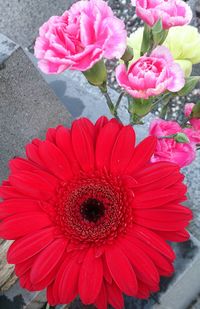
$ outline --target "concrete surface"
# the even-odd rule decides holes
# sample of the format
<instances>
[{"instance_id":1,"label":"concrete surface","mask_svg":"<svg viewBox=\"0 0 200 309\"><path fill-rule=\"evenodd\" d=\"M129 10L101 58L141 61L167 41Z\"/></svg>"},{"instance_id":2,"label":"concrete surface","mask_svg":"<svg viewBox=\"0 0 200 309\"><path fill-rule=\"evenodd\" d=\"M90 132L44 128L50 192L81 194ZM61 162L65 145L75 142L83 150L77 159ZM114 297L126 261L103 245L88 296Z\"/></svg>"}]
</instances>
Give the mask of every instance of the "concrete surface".
<instances>
[{"instance_id":1,"label":"concrete surface","mask_svg":"<svg viewBox=\"0 0 200 309\"><path fill-rule=\"evenodd\" d=\"M3 33L11 39L19 44L24 47L31 45L37 36L39 27L47 20L53 15L59 15L67 9L75 0L10 0L0 0L0 32Z\"/></svg>"},{"instance_id":2,"label":"concrete surface","mask_svg":"<svg viewBox=\"0 0 200 309\"><path fill-rule=\"evenodd\" d=\"M7 172L7 161L14 156L22 155L24 146L30 140L35 137L44 135L46 128L53 126L60 122L65 124L70 123L70 118L69 114L45 82L39 73L21 48L16 48L13 44L13 52L10 56L11 51L9 49L8 57L5 61L5 45L12 43L5 37L0 35L0 51L4 49L4 61L1 65L0 76L0 139L1 143L0 144L1 153L0 160L0 180L6 176Z\"/></svg>"}]
</instances>

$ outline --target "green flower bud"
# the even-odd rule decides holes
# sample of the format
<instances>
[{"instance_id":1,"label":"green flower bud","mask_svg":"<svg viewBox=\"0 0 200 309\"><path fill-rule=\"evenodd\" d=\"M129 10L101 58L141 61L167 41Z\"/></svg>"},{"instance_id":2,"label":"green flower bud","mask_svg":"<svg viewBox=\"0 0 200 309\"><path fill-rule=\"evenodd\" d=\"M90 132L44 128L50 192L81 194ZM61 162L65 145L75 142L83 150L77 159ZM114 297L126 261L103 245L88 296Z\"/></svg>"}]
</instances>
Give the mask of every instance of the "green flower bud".
<instances>
[{"instance_id":1,"label":"green flower bud","mask_svg":"<svg viewBox=\"0 0 200 309\"><path fill-rule=\"evenodd\" d=\"M180 132L180 133L175 134L174 136L174 140L179 143L189 143L189 139L186 134Z\"/></svg>"}]
</instances>

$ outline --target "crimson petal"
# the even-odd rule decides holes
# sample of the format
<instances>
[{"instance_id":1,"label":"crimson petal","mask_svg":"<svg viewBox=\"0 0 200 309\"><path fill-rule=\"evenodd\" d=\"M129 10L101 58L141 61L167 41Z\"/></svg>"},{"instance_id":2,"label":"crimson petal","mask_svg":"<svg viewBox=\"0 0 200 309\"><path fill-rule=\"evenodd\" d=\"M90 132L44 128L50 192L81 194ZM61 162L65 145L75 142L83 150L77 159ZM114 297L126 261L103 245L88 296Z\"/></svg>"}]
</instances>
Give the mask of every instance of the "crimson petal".
<instances>
[{"instance_id":1,"label":"crimson petal","mask_svg":"<svg viewBox=\"0 0 200 309\"><path fill-rule=\"evenodd\" d=\"M113 173L121 173L125 170L131 159L134 151L135 139L135 133L133 129L129 124L128 126L124 126L120 131L118 135L117 139L113 147L112 153L111 155L110 168Z\"/></svg>"},{"instance_id":2,"label":"crimson petal","mask_svg":"<svg viewBox=\"0 0 200 309\"><path fill-rule=\"evenodd\" d=\"M54 232L55 234L55 229L54 227L50 227L35 232L17 240L11 245L8 251L7 256L8 262L11 264L20 263L30 258L35 255L50 244L54 239L55 237Z\"/></svg>"},{"instance_id":3,"label":"crimson petal","mask_svg":"<svg viewBox=\"0 0 200 309\"><path fill-rule=\"evenodd\" d=\"M0 222L0 237L10 240L16 239L25 235L29 233L35 232L41 229L52 225L51 221L47 215L43 213L37 212L32 213L30 212L31 213L26 213L14 215Z\"/></svg>"},{"instance_id":4,"label":"crimson petal","mask_svg":"<svg viewBox=\"0 0 200 309\"><path fill-rule=\"evenodd\" d=\"M79 291L80 297L84 304L89 304L94 303L100 291L101 285L102 285L103 275L103 269L102 262L101 258L95 258L94 252L93 251L91 247L86 255L81 267L79 279Z\"/></svg>"},{"instance_id":5,"label":"crimson petal","mask_svg":"<svg viewBox=\"0 0 200 309\"><path fill-rule=\"evenodd\" d=\"M50 244L41 252L40 253L35 261L31 270L30 277L32 283L35 284L39 282L49 275L49 273L54 269L61 258L65 250L67 243L68 242L64 239L59 239L55 240Z\"/></svg>"},{"instance_id":6,"label":"crimson petal","mask_svg":"<svg viewBox=\"0 0 200 309\"><path fill-rule=\"evenodd\" d=\"M40 144L39 148L39 152L44 164L50 172L51 172L57 177L60 179L65 180L71 178L73 174L72 175L71 167L65 155L61 152L59 148L52 143L48 141L45 141Z\"/></svg>"},{"instance_id":7,"label":"crimson petal","mask_svg":"<svg viewBox=\"0 0 200 309\"><path fill-rule=\"evenodd\" d=\"M121 249L117 247L114 246L109 248L105 251L107 264L111 274L114 280L121 290L121 291L130 296L136 295L137 291L137 280L133 269L128 259Z\"/></svg>"},{"instance_id":8,"label":"crimson petal","mask_svg":"<svg viewBox=\"0 0 200 309\"><path fill-rule=\"evenodd\" d=\"M88 124L87 120L85 119L81 119L73 122L71 135L72 137L72 143L74 152L77 159L82 169L87 172L93 170L94 166L94 144L92 136L91 128Z\"/></svg>"},{"instance_id":9,"label":"crimson petal","mask_svg":"<svg viewBox=\"0 0 200 309\"><path fill-rule=\"evenodd\" d=\"M139 169L145 166L145 164L149 163L150 160L155 150L157 142L157 138L153 137L154 136L150 136L146 138L139 144L138 144L134 151L133 155L130 162L127 167L126 171L128 174L132 174L136 173Z\"/></svg>"}]
</instances>

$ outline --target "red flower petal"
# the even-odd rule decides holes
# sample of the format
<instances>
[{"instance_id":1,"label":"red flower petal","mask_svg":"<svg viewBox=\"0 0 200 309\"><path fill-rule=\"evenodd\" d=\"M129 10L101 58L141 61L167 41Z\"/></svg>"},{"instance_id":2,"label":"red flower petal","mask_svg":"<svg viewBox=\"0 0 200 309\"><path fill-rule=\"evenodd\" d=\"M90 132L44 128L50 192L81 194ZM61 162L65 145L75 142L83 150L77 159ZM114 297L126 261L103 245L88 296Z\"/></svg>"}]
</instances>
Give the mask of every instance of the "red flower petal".
<instances>
[{"instance_id":1,"label":"red flower petal","mask_svg":"<svg viewBox=\"0 0 200 309\"><path fill-rule=\"evenodd\" d=\"M106 286L107 293L108 297L108 302L116 309L123 309L124 307L124 301L121 290L119 289L117 285L113 282L111 285L107 283Z\"/></svg>"},{"instance_id":2,"label":"red flower petal","mask_svg":"<svg viewBox=\"0 0 200 309\"><path fill-rule=\"evenodd\" d=\"M48 303L52 306L56 306L59 302L60 304L60 300L56 299L54 293L54 282L50 284L47 288L47 294L46 292L47 296L47 299Z\"/></svg>"},{"instance_id":3,"label":"red flower petal","mask_svg":"<svg viewBox=\"0 0 200 309\"><path fill-rule=\"evenodd\" d=\"M40 167L38 165L31 161L26 160L22 158L16 158L9 161L9 166L12 173L16 173L20 171L25 171L36 172L40 170Z\"/></svg>"},{"instance_id":4,"label":"red flower petal","mask_svg":"<svg viewBox=\"0 0 200 309\"><path fill-rule=\"evenodd\" d=\"M20 263L16 264L15 268L15 272L18 277L19 277L23 276L26 272L30 270L32 266L35 259L35 256L32 257Z\"/></svg>"},{"instance_id":5,"label":"red flower petal","mask_svg":"<svg viewBox=\"0 0 200 309\"><path fill-rule=\"evenodd\" d=\"M28 172L23 171L25 172L20 172L9 177L9 180L12 186L13 186L18 190L27 195L34 198L39 198L43 200L48 200L46 199L52 198L53 194L54 194L57 183L56 178L55 180L54 178L52 182L52 176L45 173L45 178L43 173L42 172L35 174Z\"/></svg>"},{"instance_id":6,"label":"red flower petal","mask_svg":"<svg viewBox=\"0 0 200 309\"><path fill-rule=\"evenodd\" d=\"M4 199L5 200L19 198L26 198L26 196L15 188L10 185L11 184L7 185L3 184L0 188L0 197Z\"/></svg>"},{"instance_id":7,"label":"red flower petal","mask_svg":"<svg viewBox=\"0 0 200 309\"><path fill-rule=\"evenodd\" d=\"M160 208L138 209L134 210L134 214L135 218L137 218L135 222L140 218L145 219L151 221L151 220L155 221L159 221L164 224L166 224L165 223L170 225L170 222L179 224L178 223L178 222L183 221L188 221L192 219L192 211L187 208L186 207L174 204L169 204L162 206L162 208Z\"/></svg>"},{"instance_id":8,"label":"red flower petal","mask_svg":"<svg viewBox=\"0 0 200 309\"><path fill-rule=\"evenodd\" d=\"M107 305L108 301L107 299L107 295L104 283L102 283L102 286L95 302L95 306L100 309L107 309Z\"/></svg>"},{"instance_id":9,"label":"red flower petal","mask_svg":"<svg viewBox=\"0 0 200 309\"><path fill-rule=\"evenodd\" d=\"M150 136L146 138L141 142L141 143L136 146L138 147L136 147L131 160L127 167L126 172L129 174L133 174L143 167L150 161L150 159L154 152L157 144L157 138L153 137L154 136Z\"/></svg>"},{"instance_id":10,"label":"red flower petal","mask_svg":"<svg viewBox=\"0 0 200 309\"><path fill-rule=\"evenodd\" d=\"M150 295L150 293L149 289L147 285L140 281L138 281L138 292L136 296L138 298L144 299L148 299Z\"/></svg>"},{"instance_id":11,"label":"red flower petal","mask_svg":"<svg viewBox=\"0 0 200 309\"><path fill-rule=\"evenodd\" d=\"M13 199L9 200L5 200L4 202L0 203L0 219L19 213L28 212L40 211L40 201L28 199Z\"/></svg>"},{"instance_id":12,"label":"red flower petal","mask_svg":"<svg viewBox=\"0 0 200 309\"><path fill-rule=\"evenodd\" d=\"M0 237L10 240L16 239L25 235L28 233L36 232L42 228L52 225L52 223L47 215L43 213L37 212L33 212L35 213L29 212L31 213L26 213L14 215L0 222Z\"/></svg>"},{"instance_id":13,"label":"red flower petal","mask_svg":"<svg viewBox=\"0 0 200 309\"><path fill-rule=\"evenodd\" d=\"M111 172L116 173L123 173L129 163L134 151L135 139L135 133L132 127L130 126L124 126L120 131L118 135L117 139L113 147L112 153L111 155L110 168Z\"/></svg>"},{"instance_id":14,"label":"red flower petal","mask_svg":"<svg viewBox=\"0 0 200 309\"><path fill-rule=\"evenodd\" d=\"M92 136L91 128L89 127L88 123L89 122L84 119L80 119L73 122L71 136L72 134L72 143L75 155L82 169L87 172L93 170L94 166L94 142Z\"/></svg>"},{"instance_id":15,"label":"red flower petal","mask_svg":"<svg viewBox=\"0 0 200 309\"><path fill-rule=\"evenodd\" d=\"M157 287L159 282L159 275L157 270L155 266L152 261L145 252L143 248L144 247L138 246L138 242L134 241L133 235L133 237L125 238L122 240L121 245L122 250L125 254L133 266L134 269L138 278L152 288Z\"/></svg>"},{"instance_id":16,"label":"red flower petal","mask_svg":"<svg viewBox=\"0 0 200 309\"><path fill-rule=\"evenodd\" d=\"M102 262L101 258L96 258L94 257L94 253L92 249L89 249L88 251L81 267L79 278L79 294L83 303L85 304L89 304L94 303L100 291L101 285L102 285L103 275L103 269Z\"/></svg>"},{"instance_id":17,"label":"red flower petal","mask_svg":"<svg viewBox=\"0 0 200 309\"><path fill-rule=\"evenodd\" d=\"M69 179L73 176L70 165L67 159L64 154L60 151L58 147L57 147L52 143L48 141L44 141L46 142L41 143L39 147L39 153L44 163L48 170L54 174L54 175L60 179L64 180Z\"/></svg>"},{"instance_id":18,"label":"red flower petal","mask_svg":"<svg viewBox=\"0 0 200 309\"><path fill-rule=\"evenodd\" d=\"M35 232L17 240L11 245L8 251L7 256L8 262L11 264L15 264L20 263L30 258L35 255L43 249L47 247L54 239L55 228L53 227L49 227Z\"/></svg>"},{"instance_id":19,"label":"red flower petal","mask_svg":"<svg viewBox=\"0 0 200 309\"><path fill-rule=\"evenodd\" d=\"M56 131L58 130L59 126L56 128L49 128L47 131L46 136L46 140L47 140L55 144L56 138Z\"/></svg>"},{"instance_id":20,"label":"red flower petal","mask_svg":"<svg viewBox=\"0 0 200 309\"><path fill-rule=\"evenodd\" d=\"M60 277L58 282L56 283L58 286L58 291L59 299L62 304L67 304L73 301L76 296L78 293L78 281L80 270L81 265L77 263L76 259L72 259L66 263L64 261L64 267L62 267L62 275L60 272Z\"/></svg>"},{"instance_id":21,"label":"red flower petal","mask_svg":"<svg viewBox=\"0 0 200 309\"><path fill-rule=\"evenodd\" d=\"M55 240L44 249L38 256L35 261L31 270L30 277L32 283L35 284L39 282L49 275L49 273L54 269L61 258L66 248L67 242L65 239L58 239L56 240Z\"/></svg>"},{"instance_id":22,"label":"red flower petal","mask_svg":"<svg viewBox=\"0 0 200 309\"><path fill-rule=\"evenodd\" d=\"M180 184L184 179L184 175L180 174L179 169L175 166L170 166L169 164L168 168L162 167L158 171L154 171L151 173L147 167L147 169L146 176L144 173L142 177L135 176L138 182L138 185L134 188L140 190L140 192L146 191L157 190L159 186L159 189L164 189L169 187L179 182Z\"/></svg>"},{"instance_id":23,"label":"red flower petal","mask_svg":"<svg viewBox=\"0 0 200 309\"><path fill-rule=\"evenodd\" d=\"M149 261L149 258L153 261L154 265L162 271L163 272L159 274L162 275L168 275L166 276L172 275L172 274L174 270L172 263L165 257L159 252L155 250L144 242L138 239L134 238L134 236L129 238L132 244L132 247L135 251L135 247L138 248L140 248L144 253L144 259L146 255L147 256ZM142 263L140 265L145 265L140 258L138 258L138 262ZM150 271L150 268L152 267L148 267L148 271ZM159 281L159 279L157 276L157 280ZM154 273L155 271L155 266L154 268ZM148 276L151 277L151 274ZM139 268L141 270L142 267ZM152 271L151 269L151 273L153 273ZM138 266L139 267L139 263Z\"/></svg>"},{"instance_id":24,"label":"red flower petal","mask_svg":"<svg viewBox=\"0 0 200 309\"><path fill-rule=\"evenodd\" d=\"M105 253L106 257L107 264L113 278L113 279L121 290L123 292L128 295L132 296L136 294L137 292L137 280L133 269L128 259L122 251L121 249L115 246L111 246L113 247L108 247Z\"/></svg>"},{"instance_id":25,"label":"red flower petal","mask_svg":"<svg viewBox=\"0 0 200 309\"><path fill-rule=\"evenodd\" d=\"M121 127L118 122L113 121L111 121L107 124L101 129L97 138L96 145L96 164L99 169L107 168L108 169L110 165L110 159L113 147Z\"/></svg>"},{"instance_id":26,"label":"red flower petal","mask_svg":"<svg viewBox=\"0 0 200 309\"><path fill-rule=\"evenodd\" d=\"M169 188L158 190L153 190L145 192L140 192L136 194L132 204L133 208L147 208L145 209L152 208L160 207L163 205L171 203L177 204L178 203L186 200L187 199L185 195L185 194L187 190L186 186L183 184L177 184L172 187L173 188Z\"/></svg>"},{"instance_id":27,"label":"red flower petal","mask_svg":"<svg viewBox=\"0 0 200 309\"><path fill-rule=\"evenodd\" d=\"M189 232L185 230L180 230L182 231L157 231L157 234L164 239L169 241L176 242L182 242L187 241L190 237L190 236Z\"/></svg>"},{"instance_id":28,"label":"red flower petal","mask_svg":"<svg viewBox=\"0 0 200 309\"><path fill-rule=\"evenodd\" d=\"M175 258L175 254L172 249L163 239L153 232L143 227L134 225L132 233L133 233L134 237L136 237L140 239L153 248L165 256L170 260L173 261Z\"/></svg>"},{"instance_id":29,"label":"red flower petal","mask_svg":"<svg viewBox=\"0 0 200 309\"><path fill-rule=\"evenodd\" d=\"M56 133L56 144L59 149L64 153L70 164L72 169L73 173L78 174L80 169L74 153L72 147L71 135L70 130L62 126L60 126Z\"/></svg>"},{"instance_id":30,"label":"red flower petal","mask_svg":"<svg viewBox=\"0 0 200 309\"><path fill-rule=\"evenodd\" d=\"M100 131L108 122L108 118L104 116L103 116L99 118L98 119L95 124L95 141L96 139L96 138L98 135Z\"/></svg>"},{"instance_id":31,"label":"red flower petal","mask_svg":"<svg viewBox=\"0 0 200 309\"><path fill-rule=\"evenodd\" d=\"M39 149L37 144L37 146L32 143L26 145L26 152L27 158L37 164L42 167L44 167L44 165L41 159L39 153ZM39 144L43 142L41 140Z\"/></svg>"}]
</instances>

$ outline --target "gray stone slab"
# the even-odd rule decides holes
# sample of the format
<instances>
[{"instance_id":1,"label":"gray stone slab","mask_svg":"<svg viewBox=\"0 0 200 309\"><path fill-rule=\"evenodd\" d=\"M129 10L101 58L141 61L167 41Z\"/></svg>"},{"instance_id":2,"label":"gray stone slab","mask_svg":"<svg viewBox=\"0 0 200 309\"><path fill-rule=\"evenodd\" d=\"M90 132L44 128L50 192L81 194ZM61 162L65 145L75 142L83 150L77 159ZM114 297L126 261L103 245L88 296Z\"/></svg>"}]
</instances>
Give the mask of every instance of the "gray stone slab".
<instances>
[{"instance_id":1,"label":"gray stone slab","mask_svg":"<svg viewBox=\"0 0 200 309\"><path fill-rule=\"evenodd\" d=\"M39 27L48 19L53 15L59 15L69 7L74 1L72 0L58 0L54 1L48 0L11 0L0 0L0 32L3 33L14 41L23 46L28 46L32 44L38 33Z\"/></svg>"},{"instance_id":2,"label":"gray stone slab","mask_svg":"<svg viewBox=\"0 0 200 309\"><path fill-rule=\"evenodd\" d=\"M3 64L3 63L14 51L15 50L18 48L17 44L12 41L8 38L4 36L4 35L0 33L0 47L1 45L0 54L0 65Z\"/></svg>"},{"instance_id":3,"label":"gray stone slab","mask_svg":"<svg viewBox=\"0 0 200 309\"><path fill-rule=\"evenodd\" d=\"M24 151L24 145L33 138L39 136L43 136L47 128L61 123L70 124L70 116L65 107L60 102L53 92L48 86L34 66L21 48L14 49L12 55L10 55L4 63L3 67L0 71L0 147L1 151L0 160L0 180L6 177L7 173L7 161L14 156L22 155ZM0 51L2 50L2 46L0 43Z\"/></svg>"}]
</instances>

